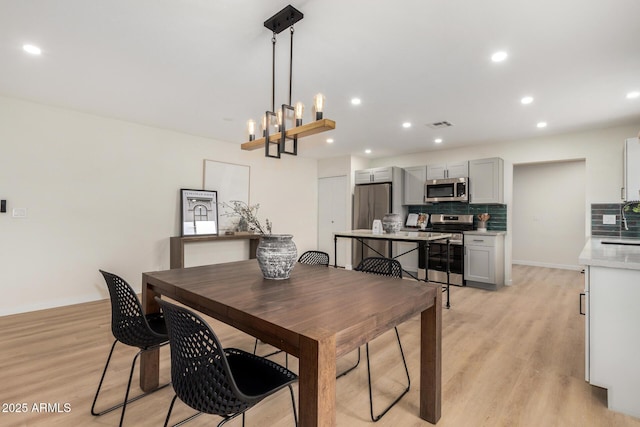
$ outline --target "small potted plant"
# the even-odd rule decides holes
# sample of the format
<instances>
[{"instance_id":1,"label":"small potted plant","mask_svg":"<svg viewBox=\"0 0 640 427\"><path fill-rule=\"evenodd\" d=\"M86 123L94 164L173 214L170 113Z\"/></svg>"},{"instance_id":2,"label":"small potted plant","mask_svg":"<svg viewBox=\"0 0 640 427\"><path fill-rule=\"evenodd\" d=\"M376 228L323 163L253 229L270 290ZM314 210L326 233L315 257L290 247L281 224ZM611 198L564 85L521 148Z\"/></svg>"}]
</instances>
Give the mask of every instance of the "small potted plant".
<instances>
[{"instance_id":1,"label":"small potted plant","mask_svg":"<svg viewBox=\"0 0 640 427\"><path fill-rule=\"evenodd\" d=\"M482 213L477 216L478 220L477 231L481 231L482 232L487 231L487 223L491 216L487 213Z\"/></svg>"}]
</instances>

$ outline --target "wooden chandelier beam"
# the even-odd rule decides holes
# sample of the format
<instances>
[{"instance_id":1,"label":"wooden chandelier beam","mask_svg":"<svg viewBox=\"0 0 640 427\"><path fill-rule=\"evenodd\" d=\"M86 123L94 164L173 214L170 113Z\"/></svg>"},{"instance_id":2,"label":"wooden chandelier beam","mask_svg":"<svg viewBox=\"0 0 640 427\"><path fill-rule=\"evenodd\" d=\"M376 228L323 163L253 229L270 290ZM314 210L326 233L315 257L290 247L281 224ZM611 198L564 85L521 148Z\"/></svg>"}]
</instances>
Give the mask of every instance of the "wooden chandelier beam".
<instances>
[{"instance_id":1,"label":"wooden chandelier beam","mask_svg":"<svg viewBox=\"0 0 640 427\"><path fill-rule=\"evenodd\" d=\"M300 138L335 129L335 121L328 119L322 119L286 130L286 135L288 139L297 136L299 140ZM264 149L265 137L253 141L249 141L241 144L241 150L247 150ZM281 138L281 132L269 135L271 143L279 142Z\"/></svg>"}]
</instances>

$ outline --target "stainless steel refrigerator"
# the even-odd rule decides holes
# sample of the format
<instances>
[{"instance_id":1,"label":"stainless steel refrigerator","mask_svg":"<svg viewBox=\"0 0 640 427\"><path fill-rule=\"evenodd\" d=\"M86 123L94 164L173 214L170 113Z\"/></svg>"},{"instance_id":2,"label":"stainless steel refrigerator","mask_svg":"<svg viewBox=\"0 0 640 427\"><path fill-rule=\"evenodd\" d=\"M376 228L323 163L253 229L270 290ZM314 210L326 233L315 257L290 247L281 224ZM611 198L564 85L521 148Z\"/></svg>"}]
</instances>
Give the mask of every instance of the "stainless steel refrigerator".
<instances>
[{"instance_id":1,"label":"stainless steel refrigerator","mask_svg":"<svg viewBox=\"0 0 640 427\"><path fill-rule=\"evenodd\" d=\"M374 219L382 220L385 214L392 212L392 183L380 183L378 184L368 184L356 185L354 190L353 213L353 229L367 229L371 231ZM375 239L369 239L364 242L380 254L355 240L353 242L352 260L354 267L358 265L362 258L377 256L382 256L389 257L390 252L388 242Z\"/></svg>"}]
</instances>

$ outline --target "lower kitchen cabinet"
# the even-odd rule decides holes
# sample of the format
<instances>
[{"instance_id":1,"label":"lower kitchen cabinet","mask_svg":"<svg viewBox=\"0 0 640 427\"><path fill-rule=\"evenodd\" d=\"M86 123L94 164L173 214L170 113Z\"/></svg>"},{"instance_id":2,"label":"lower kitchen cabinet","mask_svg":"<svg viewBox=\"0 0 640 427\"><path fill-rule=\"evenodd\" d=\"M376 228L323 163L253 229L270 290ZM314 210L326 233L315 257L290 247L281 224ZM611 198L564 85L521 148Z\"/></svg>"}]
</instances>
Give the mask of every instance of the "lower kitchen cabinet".
<instances>
[{"instance_id":1,"label":"lower kitchen cabinet","mask_svg":"<svg viewBox=\"0 0 640 427\"><path fill-rule=\"evenodd\" d=\"M585 378L590 384L607 389L607 405L609 409L636 417L640 417L640 336L637 329L640 322L640 311L637 306L640 301L640 270L621 268L613 268L590 265L585 268L585 346Z\"/></svg>"},{"instance_id":2,"label":"lower kitchen cabinet","mask_svg":"<svg viewBox=\"0 0 640 427\"><path fill-rule=\"evenodd\" d=\"M483 288L484 289L495 290L500 286L504 286L504 233L498 233L464 232L464 245L465 249L464 260L464 278L467 286Z\"/></svg>"}]
</instances>

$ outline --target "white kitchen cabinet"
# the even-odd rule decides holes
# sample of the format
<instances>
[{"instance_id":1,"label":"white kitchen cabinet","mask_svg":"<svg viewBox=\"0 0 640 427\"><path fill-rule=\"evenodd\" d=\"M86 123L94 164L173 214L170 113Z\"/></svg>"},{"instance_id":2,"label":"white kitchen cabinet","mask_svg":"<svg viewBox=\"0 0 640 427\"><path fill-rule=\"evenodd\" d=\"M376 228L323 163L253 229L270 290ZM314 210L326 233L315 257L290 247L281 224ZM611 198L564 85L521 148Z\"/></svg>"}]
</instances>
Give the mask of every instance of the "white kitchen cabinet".
<instances>
[{"instance_id":1,"label":"white kitchen cabinet","mask_svg":"<svg viewBox=\"0 0 640 427\"><path fill-rule=\"evenodd\" d=\"M469 162L464 161L462 162L457 162L442 164L437 164L427 165L427 179L429 180L438 179L468 177L469 175Z\"/></svg>"},{"instance_id":2,"label":"white kitchen cabinet","mask_svg":"<svg viewBox=\"0 0 640 427\"><path fill-rule=\"evenodd\" d=\"M631 201L640 200L640 167L637 166L640 165L640 138L630 138L625 141L624 158L624 185L622 193L623 199L625 201Z\"/></svg>"},{"instance_id":3,"label":"white kitchen cabinet","mask_svg":"<svg viewBox=\"0 0 640 427\"><path fill-rule=\"evenodd\" d=\"M640 299L640 271L632 269L612 268L590 265L585 268L585 302L586 310L585 351L586 361L585 377L590 384L608 389L607 404L609 409L631 415L640 418L640 363L640 335L637 328L640 323L640 311L637 306Z\"/></svg>"},{"instance_id":4,"label":"white kitchen cabinet","mask_svg":"<svg viewBox=\"0 0 640 427\"><path fill-rule=\"evenodd\" d=\"M386 182L390 182L394 181L394 167L381 167L375 168L355 171L355 184L379 183Z\"/></svg>"},{"instance_id":5,"label":"white kitchen cabinet","mask_svg":"<svg viewBox=\"0 0 640 427\"><path fill-rule=\"evenodd\" d=\"M403 170L404 177L403 198L403 205L421 205L425 203L425 182L427 178L427 166L415 166L413 167L408 167Z\"/></svg>"},{"instance_id":6,"label":"white kitchen cabinet","mask_svg":"<svg viewBox=\"0 0 640 427\"><path fill-rule=\"evenodd\" d=\"M504 285L504 233L490 234L476 233L464 233L464 245L465 249L464 260L464 278L467 286L477 287L494 290L500 286Z\"/></svg>"},{"instance_id":7,"label":"white kitchen cabinet","mask_svg":"<svg viewBox=\"0 0 640 427\"><path fill-rule=\"evenodd\" d=\"M500 158L490 158L469 161L469 204L504 204L504 161Z\"/></svg>"}]
</instances>

